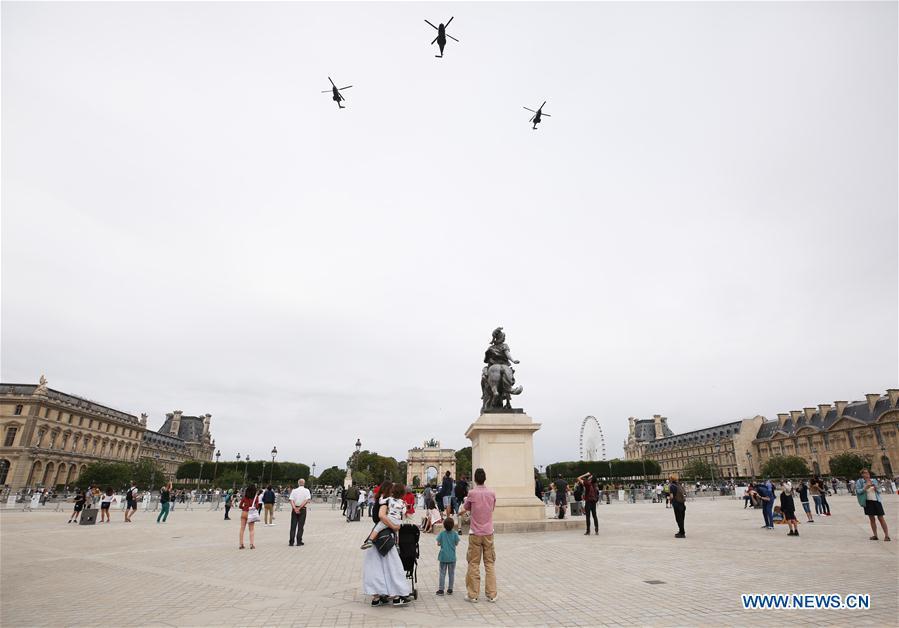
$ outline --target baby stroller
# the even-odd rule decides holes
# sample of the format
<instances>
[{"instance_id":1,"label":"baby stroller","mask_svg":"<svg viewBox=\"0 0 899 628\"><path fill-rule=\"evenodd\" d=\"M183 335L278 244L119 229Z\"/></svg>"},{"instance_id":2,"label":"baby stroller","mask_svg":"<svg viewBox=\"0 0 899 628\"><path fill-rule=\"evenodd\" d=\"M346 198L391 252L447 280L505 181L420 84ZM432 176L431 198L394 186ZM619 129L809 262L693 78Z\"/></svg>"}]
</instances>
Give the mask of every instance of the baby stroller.
<instances>
[{"instance_id":1,"label":"baby stroller","mask_svg":"<svg viewBox=\"0 0 899 628\"><path fill-rule=\"evenodd\" d=\"M419 541L420 531L417 525L411 524L402 524L399 531L398 540L398 547L401 561L406 572L406 577L412 580L412 598L417 600L418 595L416 587L417 579L417 561L419 557Z\"/></svg>"}]
</instances>

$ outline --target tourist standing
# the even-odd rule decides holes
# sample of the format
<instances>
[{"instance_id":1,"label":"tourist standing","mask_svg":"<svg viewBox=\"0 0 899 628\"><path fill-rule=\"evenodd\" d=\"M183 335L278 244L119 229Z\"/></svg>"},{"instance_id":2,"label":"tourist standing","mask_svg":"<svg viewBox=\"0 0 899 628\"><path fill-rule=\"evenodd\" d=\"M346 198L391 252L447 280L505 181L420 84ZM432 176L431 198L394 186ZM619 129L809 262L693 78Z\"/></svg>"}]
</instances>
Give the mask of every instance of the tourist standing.
<instances>
[{"instance_id":1,"label":"tourist standing","mask_svg":"<svg viewBox=\"0 0 899 628\"><path fill-rule=\"evenodd\" d=\"M671 474L669 477L668 489L669 487L669 499L674 510L675 519L678 527L678 531L675 535L675 538L685 538L684 521L685 523L686 497L685 492L682 485L678 481L678 474Z\"/></svg>"},{"instance_id":2,"label":"tourist standing","mask_svg":"<svg viewBox=\"0 0 899 628\"><path fill-rule=\"evenodd\" d=\"M809 492L811 495L815 505L815 514L823 514L822 502L821 499L820 488L815 478L810 481L809 488Z\"/></svg>"},{"instance_id":3,"label":"tourist standing","mask_svg":"<svg viewBox=\"0 0 899 628\"><path fill-rule=\"evenodd\" d=\"M78 524L88 496L83 491L79 489L74 501L73 510L67 523L71 523L74 521Z\"/></svg>"},{"instance_id":4,"label":"tourist standing","mask_svg":"<svg viewBox=\"0 0 899 628\"><path fill-rule=\"evenodd\" d=\"M660 483L656 485L655 490L656 499L657 503L661 503L662 501L662 495L663 489L661 484Z\"/></svg>"},{"instance_id":5,"label":"tourist standing","mask_svg":"<svg viewBox=\"0 0 899 628\"><path fill-rule=\"evenodd\" d=\"M274 506L276 502L276 494L271 485L268 485L262 496L262 501L264 512L264 526L270 526L274 525Z\"/></svg>"},{"instance_id":6,"label":"tourist standing","mask_svg":"<svg viewBox=\"0 0 899 628\"><path fill-rule=\"evenodd\" d=\"M453 513L458 513L460 507L468 493L468 483L464 474L461 474L455 483L453 495L452 507Z\"/></svg>"},{"instance_id":7,"label":"tourist standing","mask_svg":"<svg viewBox=\"0 0 899 628\"><path fill-rule=\"evenodd\" d=\"M348 504L347 495L347 491L346 487L341 486L338 490L340 496L341 504L341 511L344 516L346 516L346 513Z\"/></svg>"},{"instance_id":8,"label":"tourist standing","mask_svg":"<svg viewBox=\"0 0 899 628\"><path fill-rule=\"evenodd\" d=\"M780 506L783 517L789 528L788 536L799 536L798 527L798 522L795 515L795 504L793 496L793 491L791 482L787 481L781 486L780 502Z\"/></svg>"},{"instance_id":9,"label":"tourist standing","mask_svg":"<svg viewBox=\"0 0 899 628\"><path fill-rule=\"evenodd\" d=\"M565 509L567 505L568 493L568 487L567 482L563 479L561 474L558 474L557 479L554 483L555 493L555 503L557 515L559 519L563 519L565 515Z\"/></svg>"},{"instance_id":10,"label":"tourist standing","mask_svg":"<svg viewBox=\"0 0 899 628\"><path fill-rule=\"evenodd\" d=\"M292 507L290 530L289 545L293 546L295 541L297 546L304 546L303 535L307 512L307 506L311 500L311 495L308 489L305 488L305 479L299 479L297 488L293 489L290 494L289 501Z\"/></svg>"},{"instance_id":11,"label":"tourist standing","mask_svg":"<svg viewBox=\"0 0 899 628\"><path fill-rule=\"evenodd\" d=\"M126 508L124 522L131 522L131 518L137 509L137 501L138 489L133 480L130 483L130 487L126 494Z\"/></svg>"},{"instance_id":12,"label":"tourist standing","mask_svg":"<svg viewBox=\"0 0 899 628\"><path fill-rule=\"evenodd\" d=\"M357 511L359 516L361 520L361 515L364 510L367 495L364 487L359 487L359 495L357 499Z\"/></svg>"},{"instance_id":13,"label":"tourist standing","mask_svg":"<svg viewBox=\"0 0 899 628\"><path fill-rule=\"evenodd\" d=\"M416 499L415 495L411 487L407 486L403 499L406 505L405 521L414 523L415 507L414 507Z\"/></svg>"},{"instance_id":14,"label":"tourist standing","mask_svg":"<svg viewBox=\"0 0 899 628\"><path fill-rule=\"evenodd\" d=\"M110 517L109 510L112 503L116 501L113 489L111 487L107 487L101 498L101 522L110 522Z\"/></svg>"},{"instance_id":15,"label":"tourist standing","mask_svg":"<svg viewBox=\"0 0 899 628\"><path fill-rule=\"evenodd\" d=\"M171 482L167 485L163 485L160 489L160 511L157 517L156 523L166 522L169 511L171 496Z\"/></svg>"},{"instance_id":16,"label":"tourist standing","mask_svg":"<svg viewBox=\"0 0 899 628\"><path fill-rule=\"evenodd\" d=\"M475 487L470 490L460 510L471 513L467 556L468 566L466 578L467 595L466 600L473 603L478 602L480 587L480 564L483 559L485 571L485 594L488 602L495 602L497 598L497 588L495 570L495 559L493 512L496 501L496 496L493 490L485 486L486 474L481 467L474 472Z\"/></svg>"},{"instance_id":17,"label":"tourist standing","mask_svg":"<svg viewBox=\"0 0 899 628\"><path fill-rule=\"evenodd\" d=\"M346 511L346 521L349 522L354 521L359 505L360 490L353 482L345 491Z\"/></svg>"},{"instance_id":18,"label":"tourist standing","mask_svg":"<svg viewBox=\"0 0 899 628\"><path fill-rule=\"evenodd\" d=\"M260 504L258 493L254 484L250 484L246 489L242 499L240 501L238 506L241 511L241 519L239 535L239 549L244 549L244 539L245 529L249 526L250 549L255 549L254 540L255 536L254 531L255 523L259 521L258 511Z\"/></svg>"},{"instance_id":19,"label":"tourist standing","mask_svg":"<svg viewBox=\"0 0 899 628\"><path fill-rule=\"evenodd\" d=\"M446 590L446 594L453 595L454 576L456 561L456 547L460 541L460 536L454 529L454 521L451 517L447 517L444 521L444 530L439 533L436 538L436 543L439 549L438 559L439 565L439 584L436 595L440 596L444 595L444 585L448 578L448 586Z\"/></svg>"},{"instance_id":20,"label":"tourist standing","mask_svg":"<svg viewBox=\"0 0 899 628\"><path fill-rule=\"evenodd\" d=\"M453 491L454 483L450 471L446 471L442 483L440 493L442 497L442 505L445 512L445 516L450 516L452 513L452 505Z\"/></svg>"},{"instance_id":21,"label":"tourist standing","mask_svg":"<svg viewBox=\"0 0 899 628\"><path fill-rule=\"evenodd\" d=\"M831 516L829 505L827 501L827 486L825 482L819 478L814 479L818 484L821 502L822 514L825 516Z\"/></svg>"},{"instance_id":22,"label":"tourist standing","mask_svg":"<svg viewBox=\"0 0 899 628\"><path fill-rule=\"evenodd\" d=\"M880 497L880 489L878 481L870 476L870 471L867 469L862 469L860 478L856 480L855 491L859 504L863 507L865 515L869 516L869 522L871 527L872 533L870 540L878 540L876 520L879 521L884 534L884 541L890 541L888 529L885 518L885 514Z\"/></svg>"},{"instance_id":23,"label":"tourist standing","mask_svg":"<svg viewBox=\"0 0 899 628\"><path fill-rule=\"evenodd\" d=\"M809 489L804 479L802 480L798 489L797 490L803 510L806 514L808 523L813 523L814 519L811 512L809 501Z\"/></svg>"},{"instance_id":24,"label":"tourist standing","mask_svg":"<svg viewBox=\"0 0 899 628\"><path fill-rule=\"evenodd\" d=\"M233 500L233 496L232 489L228 489L224 496L224 520L231 520L229 515Z\"/></svg>"},{"instance_id":25,"label":"tourist standing","mask_svg":"<svg viewBox=\"0 0 899 628\"><path fill-rule=\"evenodd\" d=\"M597 480L589 472L579 476L578 480L583 482L584 490L584 507L586 519L586 530L585 535L590 535L591 523L591 514L594 522L595 535L598 535L598 521L596 508L598 499L598 493Z\"/></svg>"},{"instance_id":26,"label":"tourist standing","mask_svg":"<svg viewBox=\"0 0 899 628\"><path fill-rule=\"evenodd\" d=\"M363 594L372 595L371 603L373 607L389 604L392 596L394 606L404 606L409 604L409 597L412 591L410 582L405 576L405 571L399 555L398 547L395 546L384 555L376 549L364 553L362 574L363 580ZM387 499L393 484L385 481L381 486L378 494L379 506L373 520L397 532L400 526L393 522L388 515Z\"/></svg>"}]
</instances>

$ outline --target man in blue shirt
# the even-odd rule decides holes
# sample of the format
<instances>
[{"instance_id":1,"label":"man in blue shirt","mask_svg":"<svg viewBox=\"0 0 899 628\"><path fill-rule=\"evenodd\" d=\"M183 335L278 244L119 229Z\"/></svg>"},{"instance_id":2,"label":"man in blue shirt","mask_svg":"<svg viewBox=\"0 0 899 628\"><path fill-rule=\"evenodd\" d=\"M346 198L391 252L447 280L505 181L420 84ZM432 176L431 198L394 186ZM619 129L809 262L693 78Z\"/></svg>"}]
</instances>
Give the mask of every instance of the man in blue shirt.
<instances>
[{"instance_id":1,"label":"man in blue shirt","mask_svg":"<svg viewBox=\"0 0 899 628\"><path fill-rule=\"evenodd\" d=\"M769 480L760 484L755 488L761 502L761 506L765 524L764 528L774 530L773 519L774 493Z\"/></svg>"}]
</instances>

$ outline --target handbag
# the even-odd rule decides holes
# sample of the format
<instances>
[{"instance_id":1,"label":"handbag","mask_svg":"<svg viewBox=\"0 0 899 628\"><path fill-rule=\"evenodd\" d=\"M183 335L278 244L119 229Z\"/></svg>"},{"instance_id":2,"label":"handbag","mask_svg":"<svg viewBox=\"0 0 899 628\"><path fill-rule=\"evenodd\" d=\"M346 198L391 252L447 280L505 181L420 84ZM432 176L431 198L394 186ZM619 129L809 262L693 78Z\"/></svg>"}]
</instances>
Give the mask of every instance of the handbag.
<instances>
[{"instance_id":1,"label":"handbag","mask_svg":"<svg viewBox=\"0 0 899 628\"><path fill-rule=\"evenodd\" d=\"M247 523L255 523L261 520L258 509L258 505L259 503L257 498L247 512Z\"/></svg>"},{"instance_id":2,"label":"handbag","mask_svg":"<svg viewBox=\"0 0 899 628\"><path fill-rule=\"evenodd\" d=\"M391 529L385 528L379 532L373 542L380 555L385 556L392 550L395 544L394 534Z\"/></svg>"}]
</instances>

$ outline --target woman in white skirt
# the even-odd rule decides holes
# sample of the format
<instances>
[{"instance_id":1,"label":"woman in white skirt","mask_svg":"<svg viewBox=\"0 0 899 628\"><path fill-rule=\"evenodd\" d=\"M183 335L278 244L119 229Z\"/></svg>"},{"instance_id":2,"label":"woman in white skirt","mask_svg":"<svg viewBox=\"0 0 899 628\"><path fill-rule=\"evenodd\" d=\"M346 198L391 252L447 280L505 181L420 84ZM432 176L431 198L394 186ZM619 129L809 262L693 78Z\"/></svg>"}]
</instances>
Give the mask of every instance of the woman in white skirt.
<instances>
[{"instance_id":1,"label":"woman in white skirt","mask_svg":"<svg viewBox=\"0 0 899 628\"><path fill-rule=\"evenodd\" d=\"M363 593L372 595L371 606L375 607L390 604L392 599L393 606L404 606L408 604L412 586L406 576L399 554L398 548L396 545L383 557L376 547L372 547L364 552L363 571ZM381 503L378 510L378 519L386 525L396 533L400 528L387 517L387 503ZM390 493L390 482L385 482L387 489L382 485L382 490L386 490L385 495Z\"/></svg>"}]
</instances>

